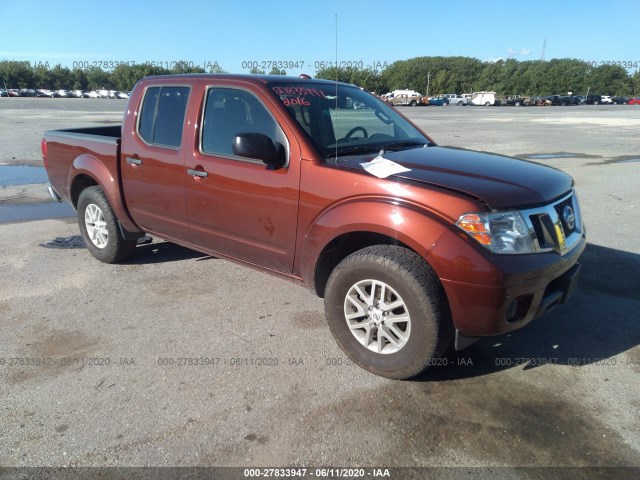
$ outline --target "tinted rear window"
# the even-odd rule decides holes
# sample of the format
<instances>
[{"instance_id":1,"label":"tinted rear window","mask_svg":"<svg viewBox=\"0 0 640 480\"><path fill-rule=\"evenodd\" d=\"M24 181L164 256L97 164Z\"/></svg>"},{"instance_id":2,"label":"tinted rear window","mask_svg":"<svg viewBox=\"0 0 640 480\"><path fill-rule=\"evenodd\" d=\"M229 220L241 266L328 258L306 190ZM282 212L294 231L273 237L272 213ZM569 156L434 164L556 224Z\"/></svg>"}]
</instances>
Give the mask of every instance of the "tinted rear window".
<instances>
[{"instance_id":1,"label":"tinted rear window","mask_svg":"<svg viewBox=\"0 0 640 480\"><path fill-rule=\"evenodd\" d=\"M147 90L144 97L138 128L138 134L149 144L172 147L179 147L181 142L184 119L189 93L189 87L152 87Z\"/></svg>"}]
</instances>

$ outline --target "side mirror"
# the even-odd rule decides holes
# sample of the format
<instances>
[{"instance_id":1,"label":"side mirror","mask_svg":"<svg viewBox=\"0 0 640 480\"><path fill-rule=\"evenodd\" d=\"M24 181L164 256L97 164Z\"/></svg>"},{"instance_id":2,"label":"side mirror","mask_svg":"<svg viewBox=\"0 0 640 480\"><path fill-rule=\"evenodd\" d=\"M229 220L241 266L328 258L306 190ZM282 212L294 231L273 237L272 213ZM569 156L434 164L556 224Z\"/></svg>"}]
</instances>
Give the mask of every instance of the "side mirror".
<instances>
[{"instance_id":1,"label":"side mirror","mask_svg":"<svg viewBox=\"0 0 640 480\"><path fill-rule=\"evenodd\" d=\"M274 170L282 167L286 164L286 160L283 149L277 149L272 139L265 135L260 133L242 133L235 136L232 148L234 154L238 156L260 160L270 169Z\"/></svg>"}]
</instances>

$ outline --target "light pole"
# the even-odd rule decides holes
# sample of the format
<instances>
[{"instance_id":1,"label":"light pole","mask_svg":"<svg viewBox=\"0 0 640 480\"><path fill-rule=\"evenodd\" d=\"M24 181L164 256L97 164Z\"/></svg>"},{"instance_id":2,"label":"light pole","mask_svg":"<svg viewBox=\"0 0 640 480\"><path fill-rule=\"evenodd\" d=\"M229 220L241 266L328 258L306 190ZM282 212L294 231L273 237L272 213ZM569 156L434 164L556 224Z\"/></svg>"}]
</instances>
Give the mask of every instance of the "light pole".
<instances>
[{"instance_id":1,"label":"light pole","mask_svg":"<svg viewBox=\"0 0 640 480\"><path fill-rule=\"evenodd\" d=\"M589 91L590 89L590 85L587 90L587 93L586 94L584 103L587 104Z\"/></svg>"},{"instance_id":2,"label":"light pole","mask_svg":"<svg viewBox=\"0 0 640 480\"><path fill-rule=\"evenodd\" d=\"M430 75L430 71L429 71L427 76L428 82L427 86L427 90L426 95L428 99L429 97L430 80L431 73Z\"/></svg>"}]
</instances>

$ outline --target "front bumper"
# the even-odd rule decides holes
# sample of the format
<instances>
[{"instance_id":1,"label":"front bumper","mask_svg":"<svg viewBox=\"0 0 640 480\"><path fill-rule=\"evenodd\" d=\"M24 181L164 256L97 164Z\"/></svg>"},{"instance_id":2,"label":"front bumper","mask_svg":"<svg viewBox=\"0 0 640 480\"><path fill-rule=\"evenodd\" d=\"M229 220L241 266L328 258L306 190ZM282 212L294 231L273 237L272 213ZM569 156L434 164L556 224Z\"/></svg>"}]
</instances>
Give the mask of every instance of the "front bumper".
<instances>
[{"instance_id":1,"label":"front bumper","mask_svg":"<svg viewBox=\"0 0 640 480\"><path fill-rule=\"evenodd\" d=\"M568 253L561 255L554 252L523 255L487 255L483 252L465 250L461 257L462 237L448 238L447 245L440 253L457 250L457 256L454 260L452 269L450 260L446 261L441 281L449 301L453 322L457 332L456 347L463 348L474 342L474 337L497 335L521 328L533 320L547 313L555 307L567 301L575 290L578 282L581 267L578 261L586 246L586 240L583 235Z\"/></svg>"}]
</instances>

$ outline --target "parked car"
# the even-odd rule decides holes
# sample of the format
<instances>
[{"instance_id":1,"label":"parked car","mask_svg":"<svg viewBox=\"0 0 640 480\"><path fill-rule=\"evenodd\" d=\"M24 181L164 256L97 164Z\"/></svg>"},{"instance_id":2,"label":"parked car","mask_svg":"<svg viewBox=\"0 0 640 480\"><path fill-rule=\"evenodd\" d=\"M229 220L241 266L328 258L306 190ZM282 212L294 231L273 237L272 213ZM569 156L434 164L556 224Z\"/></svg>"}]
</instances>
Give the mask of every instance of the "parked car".
<instances>
[{"instance_id":1,"label":"parked car","mask_svg":"<svg viewBox=\"0 0 640 480\"><path fill-rule=\"evenodd\" d=\"M116 93L116 98L121 99L129 99L129 94L125 92L120 92L120 91ZM354 104L353 108L355 109L360 108ZM362 105L361 103L360 105Z\"/></svg>"},{"instance_id":2,"label":"parked car","mask_svg":"<svg viewBox=\"0 0 640 480\"><path fill-rule=\"evenodd\" d=\"M615 104L622 105L626 104L629 102L629 98L620 96L613 96L612 98L612 102Z\"/></svg>"},{"instance_id":3,"label":"parked car","mask_svg":"<svg viewBox=\"0 0 640 480\"><path fill-rule=\"evenodd\" d=\"M562 106L573 105L575 104L573 97L568 95L550 95L545 98L550 101L550 105L558 106Z\"/></svg>"},{"instance_id":4,"label":"parked car","mask_svg":"<svg viewBox=\"0 0 640 480\"><path fill-rule=\"evenodd\" d=\"M602 94L600 103L605 104L613 104L613 100L612 100L611 96L607 95L603 95Z\"/></svg>"},{"instance_id":5,"label":"parked car","mask_svg":"<svg viewBox=\"0 0 640 480\"><path fill-rule=\"evenodd\" d=\"M86 92L86 97L89 98L101 98L101 94L96 91L91 91L87 93Z\"/></svg>"},{"instance_id":6,"label":"parked car","mask_svg":"<svg viewBox=\"0 0 640 480\"><path fill-rule=\"evenodd\" d=\"M631 105L640 105L640 97L636 98L633 98L628 100L628 104Z\"/></svg>"},{"instance_id":7,"label":"parked car","mask_svg":"<svg viewBox=\"0 0 640 480\"><path fill-rule=\"evenodd\" d=\"M510 95L512 96L507 96L505 100L505 105L510 106L519 106L526 105L524 97L523 97L519 95Z\"/></svg>"},{"instance_id":8,"label":"parked car","mask_svg":"<svg viewBox=\"0 0 640 480\"><path fill-rule=\"evenodd\" d=\"M20 89L20 91L19 92L21 97L35 97L37 92L35 91L37 90L29 89Z\"/></svg>"},{"instance_id":9,"label":"parked car","mask_svg":"<svg viewBox=\"0 0 640 480\"><path fill-rule=\"evenodd\" d=\"M20 93L19 89L10 89L7 91L9 97L20 97Z\"/></svg>"},{"instance_id":10,"label":"parked car","mask_svg":"<svg viewBox=\"0 0 640 480\"><path fill-rule=\"evenodd\" d=\"M60 89L58 90L57 91L57 96L61 98L69 98L73 97L73 93L69 90L64 89Z\"/></svg>"},{"instance_id":11,"label":"parked car","mask_svg":"<svg viewBox=\"0 0 640 480\"><path fill-rule=\"evenodd\" d=\"M52 91L51 91L47 89L38 89L36 95L38 97L47 98L51 98L54 96Z\"/></svg>"},{"instance_id":12,"label":"parked car","mask_svg":"<svg viewBox=\"0 0 640 480\"><path fill-rule=\"evenodd\" d=\"M84 94L83 90L76 89L71 92L73 97L76 98L83 98L83 94Z\"/></svg>"},{"instance_id":13,"label":"parked car","mask_svg":"<svg viewBox=\"0 0 640 480\"><path fill-rule=\"evenodd\" d=\"M597 105L601 103L602 97L599 95L587 95L585 99L585 104L593 105Z\"/></svg>"},{"instance_id":14,"label":"parked car","mask_svg":"<svg viewBox=\"0 0 640 480\"><path fill-rule=\"evenodd\" d=\"M448 106L449 104L449 99L443 96L440 96L436 97L432 97L428 99L429 103L429 105L440 106Z\"/></svg>"},{"instance_id":15,"label":"parked car","mask_svg":"<svg viewBox=\"0 0 640 480\"><path fill-rule=\"evenodd\" d=\"M573 180L567 173L541 164L485 153L439 146L392 107L354 86L327 80L223 75L172 75L144 78L134 88L122 125L48 131L40 144L53 198L73 204L88 253L104 263L117 263L135 254L137 241L146 232L219 258L227 258L303 285L324 299L326 321L335 339L350 360L373 373L395 379L412 378L444 355L450 345L462 350L480 337L515 331L568 300L577 283L586 239ZM368 105L354 114L348 99ZM281 324L282 335L297 335L296 331ZM103 276L115 270L96 266ZM103 291L116 301L118 292Z\"/></svg>"},{"instance_id":16,"label":"parked car","mask_svg":"<svg viewBox=\"0 0 640 480\"><path fill-rule=\"evenodd\" d=\"M0 88L0 97L7 97L9 96L7 91L4 89Z\"/></svg>"}]
</instances>

